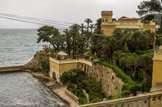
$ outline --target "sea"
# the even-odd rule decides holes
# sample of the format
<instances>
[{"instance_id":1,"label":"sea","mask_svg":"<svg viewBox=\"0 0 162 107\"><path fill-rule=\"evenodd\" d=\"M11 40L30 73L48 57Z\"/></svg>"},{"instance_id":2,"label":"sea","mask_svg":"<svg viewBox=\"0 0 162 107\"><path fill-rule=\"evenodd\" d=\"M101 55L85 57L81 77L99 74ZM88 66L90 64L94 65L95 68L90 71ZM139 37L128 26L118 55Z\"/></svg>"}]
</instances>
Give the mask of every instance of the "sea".
<instances>
[{"instance_id":1,"label":"sea","mask_svg":"<svg viewBox=\"0 0 162 107\"><path fill-rule=\"evenodd\" d=\"M54 94L47 88L44 86L36 79L29 73L25 72L15 72L11 73L0 73L0 107L67 107L67 104L62 100ZM35 29L0 29L0 67L12 66L21 65L25 64L32 59L35 53L39 50L41 50L43 45L47 45L49 43L44 43L42 42L38 44L37 41L38 36L37 35L37 30Z\"/></svg>"},{"instance_id":2,"label":"sea","mask_svg":"<svg viewBox=\"0 0 162 107\"><path fill-rule=\"evenodd\" d=\"M49 43L37 43L37 38L38 38L37 34L37 30L35 29L0 29L0 67L10 66L21 65L25 64L32 59L34 55L37 51L42 49L42 45L45 45Z\"/></svg>"}]
</instances>

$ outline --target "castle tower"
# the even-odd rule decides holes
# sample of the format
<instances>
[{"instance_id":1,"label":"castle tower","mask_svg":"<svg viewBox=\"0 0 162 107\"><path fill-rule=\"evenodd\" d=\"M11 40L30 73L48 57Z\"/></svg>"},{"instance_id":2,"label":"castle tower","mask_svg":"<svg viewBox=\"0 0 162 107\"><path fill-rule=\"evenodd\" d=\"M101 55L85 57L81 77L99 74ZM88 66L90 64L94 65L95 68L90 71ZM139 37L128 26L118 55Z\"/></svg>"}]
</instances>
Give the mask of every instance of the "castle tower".
<instances>
[{"instance_id":1,"label":"castle tower","mask_svg":"<svg viewBox=\"0 0 162 107\"><path fill-rule=\"evenodd\" d=\"M112 11L103 11L101 12L102 18L102 23L112 22L112 15L113 15Z\"/></svg>"},{"instance_id":2,"label":"castle tower","mask_svg":"<svg viewBox=\"0 0 162 107\"><path fill-rule=\"evenodd\" d=\"M156 91L162 91L162 46L158 47L155 47L154 52L153 62L153 66L152 81L152 87L151 91L155 92Z\"/></svg>"},{"instance_id":3,"label":"castle tower","mask_svg":"<svg viewBox=\"0 0 162 107\"><path fill-rule=\"evenodd\" d=\"M103 33L107 36L111 36L113 33L115 29L115 25L112 21L113 12L111 11L102 11L101 14L102 18L100 19L102 20L101 25L101 29Z\"/></svg>"}]
</instances>

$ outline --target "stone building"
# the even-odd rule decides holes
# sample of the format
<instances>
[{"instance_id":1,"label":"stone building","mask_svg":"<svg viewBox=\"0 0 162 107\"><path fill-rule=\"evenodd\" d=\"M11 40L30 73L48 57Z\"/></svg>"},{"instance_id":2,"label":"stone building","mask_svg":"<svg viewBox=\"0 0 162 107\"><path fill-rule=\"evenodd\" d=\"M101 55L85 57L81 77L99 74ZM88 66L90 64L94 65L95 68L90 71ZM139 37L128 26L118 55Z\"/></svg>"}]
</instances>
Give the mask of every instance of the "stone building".
<instances>
[{"instance_id":1,"label":"stone building","mask_svg":"<svg viewBox=\"0 0 162 107\"><path fill-rule=\"evenodd\" d=\"M153 92L158 91L162 91L162 46L158 47L155 47L154 52L153 63L153 67L152 82L152 87L151 91Z\"/></svg>"},{"instance_id":2,"label":"stone building","mask_svg":"<svg viewBox=\"0 0 162 107\"><path fill-rule=\"evenodd\" d=\"M49 74L51 78L55 78L59 83L60 81L59 77L60 79L60 77L63 73L68 71L72 69L76 69L77 67L77 61L75 60L58 60L54 58L50 58L49 61L50 59L50 70Z\"/></svg>"},{"instance_id":3,"label":"stone building","mask_svg":"<svg viewBox=\"0 0 162 107\"><path fill-rule=\"evenodd\" d=\"M113 33L115 29L119 28L123 30L130 30L131 32L139 30L140 31L151 30L149 31L155 32L155 28L156 24L152 21L151 20L149 24L145 24L140 21L140 19L136 18L122 18L116 21L112 21L113 12L111 11L102 11L101 16L102 14L102 18L101 29L106 36L111 36Z\"/></svg>"},{"instance_id":4,"label":"stone building","mask_svg":"<svg viewBox=\"0 0 162 107\"><path fill-rule=\"evenodd\" d=\"M60 82L60 78L63 73L66 72L70 71L70 70L78 68L78 63L82 63L86 64L90 66L92 66L92 62L84 59L68 59L58 60L54 58L50 57L49 59L50 63L50 70L49 75L51 78L55 78L58 82Z\"/></svg>"}]
</instances>

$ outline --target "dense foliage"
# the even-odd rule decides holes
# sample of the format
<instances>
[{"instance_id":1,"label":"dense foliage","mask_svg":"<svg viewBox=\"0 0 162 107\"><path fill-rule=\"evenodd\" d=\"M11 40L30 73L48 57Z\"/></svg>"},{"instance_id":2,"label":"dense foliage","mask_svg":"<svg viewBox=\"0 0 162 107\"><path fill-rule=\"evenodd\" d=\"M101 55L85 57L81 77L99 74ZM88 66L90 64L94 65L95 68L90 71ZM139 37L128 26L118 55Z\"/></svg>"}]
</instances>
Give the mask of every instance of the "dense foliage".
<instances>
[{"instance_id":1,"label":"dense foliage","mask_svg":"<svg viewBox=\"0 0 162 107\"><path fill-rule=\"evenodd\" d=\"M94 34L92 37L91 49L92 53L95 57L96 54L97 58L96 57L95 62L97 62L113 69L116 73L118 77L122 79L125 83L123 90L124 95L128 94L129 93L134 93L135 96L136 91L149 91L148 87L151 87L152 66L153 64L152 60L153 56L153 47L155 44L155 38L158 37L155 33L151 33L150 31L141 32L139 31L132 33L134 32L124 31L124 32L119 29L116 29L113 35L114 36L108 36L110 37L103 36L100 34ZM147 89L144 88L147 87Z\"/></svg>"},{"instance_id":2,"label":"dense foliage","mask_svg":"<svg viewBox=\"0 0 162 107\"><path fill-rule=\"evenodd\" d=\"M157 15L158 13L161 14L162 12L162 1L160 0L150 0L148 1L142 1L138 7L137 14L140 16L144 16L142 19L143 22L145 23L149 23L149 21L153 20L156 13Z\"/></svg>"},{"instance_id":3,"label":"dense foliage","mask_svg":"<svg viewBox=\"0 0 162 107\"><path fill-rule=\"evenodd\" d=\"M67 82L68 86L68 90L69 90L77 96L79 97L79 101L81 105L82 104L88 103L86 98L84 94L83 93L83 89L88 93L89 97L89 102L92 103L102 101L105 96L104 92L102 92L101 85L101 83L96 81L94 78L90 77L89 77L83 72L79 69L74 69L68 72L64 72L60 79L61 79L62 83L66 84Z\"/></svg>"},{"instance_id":4,"label":"dense foliage","mask_svg":"<svg viewBox=\"0 0 162 107\"><path fill-rule=\"evenodd\" d=\"M152 63L153 53L153 48L155 45L162 46L162 32L161 28L155 33L148 30L143 32L144 31L136 31L132 32L128 30L115 29L115 30L112 36L106 36L102 34L101 27L101 19L98 19L95 25L93 24L91 19L88 18L84 21L87 23L87 27L83 24L79 25L78 24L74 24L64 31L64 34L60 34L59 30L53 27L49 26L45 26L38 29L38 42L42 41L45 42L49 42L53 47L55 51L62 50L68 53L69 57L76 58L80 58L84 57L84 58L94 60L94 62L99 63L105 66L112 68L116 73L118 77L122 79L125 83L124 82L123 92L118 95L126 96L132 92L135 96L137 91L149 91L151 86L152 74L152 69L153 61ZM68 89L80 98L80 103L87 103L87 99L83 93L83 88L90 96L90 102L96 102L102 100L105 94L99 93L101 91L100 87L100 83L96 82L93 78L88 78L85 73L78 70L72 70L72 71L64 73L61 78L62 82L68 84ZM142 15L147 14L150 10L146 13L141 13ZM50 56L57 56L52 54L51 52ZM140 7L141 9L145 9L145 7ZM92 94L93 93L97 93L98 95ZM144 3L140 6L145 5ZM139 10L139 12L141 11L143 10Z\"/></svg>"},{"instance_id":5,"label":"dense foliage","mask_svg":"<svg viewBox=\"0 0 162 107\"><path fill-rule=\"evenodd\" d=\"M69 29L65 29L63 34L60 33L58 29L52 26L45 26L41 27L37 30L38 32L38 36L37 43L41 42L48 42L52 45L54 50L56 51L65 49L69 56L74 58L74 56L78 54L83 53L83 50L87 48L89 46L89 42L91 39L94 29L98 29L94 31L101 33L101 29L100 24L102 23L98 21L100 20L97 20L98 24L95 25L90 23L92 23L92 20L86 17L85 22L87 25L86 27L84 24L78 25L79 24L74 24L69 27Z\"/></svg>"},{"instance_id":6,"label":"dense foliage","mask_svg":"<svg viewBox=\"0 0 162 107\"><path fill-rule=\"evenodd\" d=\"M41 62L42 68L44 73L46 74L50 71L49 64L49 60L42 60Z\"/></svg>"}]
</instances>

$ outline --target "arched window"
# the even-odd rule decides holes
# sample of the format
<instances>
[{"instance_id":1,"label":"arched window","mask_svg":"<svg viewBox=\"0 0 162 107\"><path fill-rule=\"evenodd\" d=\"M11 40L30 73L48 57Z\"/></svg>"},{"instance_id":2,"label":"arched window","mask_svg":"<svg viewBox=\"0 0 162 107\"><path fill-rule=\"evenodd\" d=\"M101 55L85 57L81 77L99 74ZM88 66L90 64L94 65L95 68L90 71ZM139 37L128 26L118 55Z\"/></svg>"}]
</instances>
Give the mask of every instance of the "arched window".
<instances>
[{"instance_id":1,"label":"arched window","mask_svg":"<svg viewBox=\"0 0 162 107\"><path fill-rule=\"evenodd\" d=\"M107 18L106 21L107 23Z\"/></svg>"}]
</instances>

